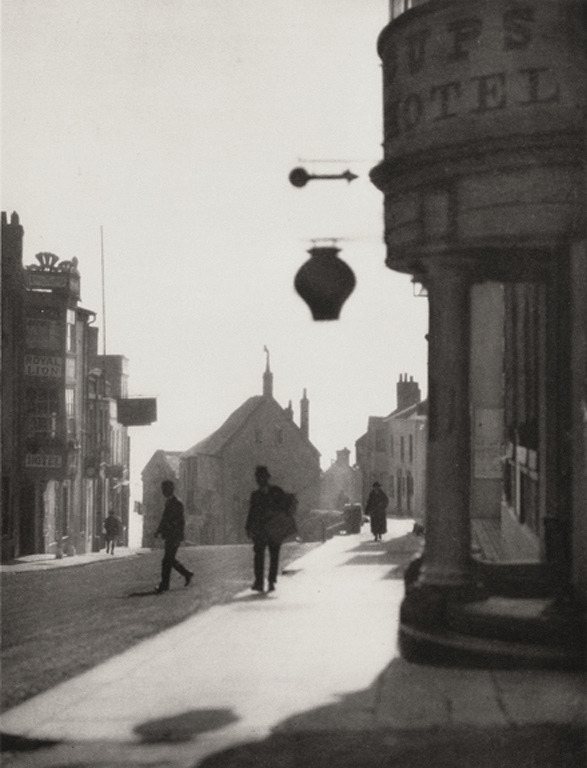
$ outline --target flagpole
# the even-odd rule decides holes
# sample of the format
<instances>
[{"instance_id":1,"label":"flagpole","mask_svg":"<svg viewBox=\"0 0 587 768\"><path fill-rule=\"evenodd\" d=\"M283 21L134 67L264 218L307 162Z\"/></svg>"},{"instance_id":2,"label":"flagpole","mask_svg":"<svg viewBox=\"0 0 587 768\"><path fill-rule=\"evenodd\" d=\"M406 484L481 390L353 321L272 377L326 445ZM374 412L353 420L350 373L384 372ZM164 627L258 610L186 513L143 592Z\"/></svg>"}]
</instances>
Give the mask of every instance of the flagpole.
<instances>
[{"instance_id":1,"label":"flagpole","mask_svg":"<svg viewBox=\"0 0 587 768\"><path fill-rule=\"evenodd\" d=\"M102 331L103 349L103 355L106 356L106 310L105 287L105 275L104 252L104 244L103 227L101 224L100 229L101 259L101 271L102 305L102 323L103 327Z\"/></svg>"}]
</instances>

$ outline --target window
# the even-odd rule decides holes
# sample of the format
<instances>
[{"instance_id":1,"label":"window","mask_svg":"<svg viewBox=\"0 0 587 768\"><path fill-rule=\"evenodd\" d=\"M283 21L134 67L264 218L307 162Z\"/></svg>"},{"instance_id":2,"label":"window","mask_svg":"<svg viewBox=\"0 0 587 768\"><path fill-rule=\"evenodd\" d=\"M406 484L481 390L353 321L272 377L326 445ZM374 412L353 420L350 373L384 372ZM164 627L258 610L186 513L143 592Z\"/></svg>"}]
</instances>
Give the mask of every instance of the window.
<instances>
[{"instance_id":1,"label":"window","mask_svg":"<svg viewBox=\"0 0 587 768\"><path fill-rule=\"evenodd\" d=\"M255 443L259 444L262 443L262 433L261 429L257 428L254 433L255 437Z\"/></svg>"},{"instance_id":2,"label":"window","mask_svg":"<svg viewBox=\"0 0 587 768\"><path fill-rule=\"evenodd\" d=\"M26 347L35 349L59 350L61 346L59 315L58 310L51 308L28 309L26 320Z\"/></svg>"},{"instance_id":3,"label":"window","mask_svg":"<svg viewBox=\"0 0 587 768\"><path fill-rule=\"evenodd\" d=\"M393 20L408 10L422 4L430 1L428 0L390 0L389 9L390 7L390 18Z\"/></svg>"},{"instance_id":4,"label":"window","mask_svg":"<svg viewBox=\"0 0 587 768\"><path fill-rule=\"evenodd\" d=\"M379 452L385 452L386 449L385 432L383 429L378 429L376 432L376 443L375 450Z\"/></svg>"},{"instance_id":5,"label":"window","mask_svg":"<svg viewBox=\"0 0 587 768\"><path fill-rule=\"evenodd\" d=\"M409 436L409 444L408 448L409 456L409 462L413 462L414 458L414 443L413 436L411 433Z\"/></svg>"},{"instance_id":6,"label":"window","mask_svg":"<svg viewBox=\"0 0 587 768\"><path fill-rule=\"evenodd\" d=\"M76 431L75 392L75 390L71 387L67 387L65 390L65 404L66 416L67 432L68 436L74 435Z\"/></svg>"},{"instance_id":7,"label":"window","mask_svg":"<svg viewBox=\"0 0 587 768\"><path fill-rule=\"evenodd\" d=\"M66 342L66 352L75 352L76 346L76 339L75 335L76 325L76 315L75 310L69 309L67 311L67 319Z\"/></svg>"},{"instance_id":8,"label":"window","mask_svg":"<svg viewBox=\"0 0 587 768\"><path fill-rule=\"evenodd\" d=\"M275 444L280 446L283 442L283 429L279 427L278 426L275 430Z\"/></svg>"},{"instance_id":9,"label":"window","mask_svg":"<svg viewBox=\"0 0 587 768\"><path fill-rule=\"evenodd\" d=\"M57 390L46 388L38 388L28 387L26 391L27 405L27 414L26 431L28 437L55 438L57 431L57 416L59 409L59 402Z\"/></svg>"},{"instance_id":10,"label":"window","mask_svg":"<svg viewBox=\"0 0 587 768\"><path fill-rule=\"evenodd\" d=\"M401 435L400 440L400 457L401 461L405 461L405 437Z\"/></svg>"},{"instance_id":11,"label":"window","mask_svg":"<svg viewBox=\"0 0 587 768\"><path fill-rule=\"evenodd\" d=\"M390 454L393 459L394 453L394 438L393 433L390 437Z\"/></svg>"}]
</instances>

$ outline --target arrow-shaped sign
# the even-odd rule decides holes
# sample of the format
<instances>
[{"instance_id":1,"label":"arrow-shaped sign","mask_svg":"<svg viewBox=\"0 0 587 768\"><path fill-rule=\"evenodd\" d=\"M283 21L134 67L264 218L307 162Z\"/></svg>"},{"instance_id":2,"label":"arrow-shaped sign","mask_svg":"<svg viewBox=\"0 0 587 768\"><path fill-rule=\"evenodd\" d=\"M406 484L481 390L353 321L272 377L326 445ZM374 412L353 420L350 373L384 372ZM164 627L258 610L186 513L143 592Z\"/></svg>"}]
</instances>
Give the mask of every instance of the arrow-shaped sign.
<instances>
[{"instance_id":1,"label":"arrow-shaped sign","mask_svg":"<svg viewBox=\"0 0 587 768\"><path fill-rule=\"evenodd\" d=\"M348 170L347 170L341 174L309 174L303 167L299 167L292 170L289 176L290 183L294 186L299 187L303 187L311 180L315 179L319 180L344 179L350 182L359 177Z\"/></svg>"}]
</instances>

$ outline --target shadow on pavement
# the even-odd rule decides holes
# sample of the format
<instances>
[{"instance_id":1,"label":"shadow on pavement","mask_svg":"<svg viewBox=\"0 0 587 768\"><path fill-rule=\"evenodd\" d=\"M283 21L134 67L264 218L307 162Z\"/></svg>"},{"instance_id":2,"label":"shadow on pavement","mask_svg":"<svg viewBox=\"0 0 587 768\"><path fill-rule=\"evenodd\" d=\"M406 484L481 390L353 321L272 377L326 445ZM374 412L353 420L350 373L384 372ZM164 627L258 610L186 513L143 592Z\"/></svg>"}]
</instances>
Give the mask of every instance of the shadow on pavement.
<instances>
[{"instance_id":1,"label":"shadow on pavement","mask_svg":"<svg viewBox=\"0 0 587 768\"><path fill-rule=\"evenodd\" d=\"M148 721L134 728L135 733L140 736L143 743L148 744L175 743L192 741L198 735L209 731L216 730L236 722L239 718L229 709L203 709L188 711L176 716Z\"/></svg>"},{"instance_id":2,"label":"shadow on pavement","mask_svg":"<svg viewBox=\"0 0 587 768\"><path fill-rule=\"evenodd\" d=\"M262 742L242 745L211 756L198 763L199 768L295 768L300 765L306 768L415 768L582 768L585 764L585 743L580 729L542 724L524 727L496 728L465 728L459 729L391 731L387 729L367 731L337 731L277 733Z\"/></svg>"},{"instance_id":3,"label":"shadow on pavement","mask_svg":"<svg viewBox=\"0 0 587 768\"><path fill-rule=\"evenodd\" d=\"M0 752L29 752L55 746L59 742L51 740L30 739L22 736L4 733L0 733Z\"/></svg>"},{"instance_id":4,"label":"shadow on pavement","mask_svg":"<svg viewBox=\"0 0 587 768\"><path fill-rule=\"evenodd\" d=\"M431 681L429 669L395 658L368 688L340 696L339 701L299 713L282 721L273 730L272 735L262 741L243 744L212 755L198 763L198 768L343 768L583 768L587 763L586 738L582 698L553 692L551 676L520 674L520 682L531 682L532 695L550 697L557 722L546 722L546 714L525 725L503 724L503 713L496 702L497 712L484 714L483 688L471 697L472 687L479 683L473 672L463 671L469 678L461 679L452 669L438 671ZM475 711L478 700L477 722L459 722L452 708L455 700Z\"/></svg>"}]
</instances>

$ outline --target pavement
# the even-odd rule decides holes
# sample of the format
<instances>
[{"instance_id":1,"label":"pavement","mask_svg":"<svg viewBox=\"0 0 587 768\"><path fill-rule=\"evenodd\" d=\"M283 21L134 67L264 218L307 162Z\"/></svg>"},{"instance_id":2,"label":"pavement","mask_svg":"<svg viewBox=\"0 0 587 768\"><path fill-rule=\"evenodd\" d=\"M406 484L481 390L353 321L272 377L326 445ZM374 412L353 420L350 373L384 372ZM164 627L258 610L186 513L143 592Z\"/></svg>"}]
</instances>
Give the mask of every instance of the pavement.
<instances>
[{"instance_id":1,"label":"pavement","mask_svg":"<svg viewBox=\"0 0 587 768\"><path fill-rule=\"evenodd\" d=\"M0 573L11 573L27 571L39 571L52 570L58 568L86 565L113 558L133 556L142 551L151 551L147 549L144 550L126 547L117 547L113 556L104 550L84 554L64 555L58 559L55 554L36 554L23 556L9 563L0 564Z\"/></svg>"},{"instance_id":2,"label":"pavement","mask_svg":"<svg viewBox=\"0 0 587 768\"><path fill-rule=\"evenodd\" d=\"M0 729L5 736L3 765L28 767L154 765L190 768L197 766L264 766L332 765L336 750L338 766L413 765L407 758L391 763L388 752L421 733L421 743L429 746L427 765L504 765L569 766L584 756L584 742L577 736L585 726L585 681L582 673L533 670L480 670L408 664L399 655L396 641L400 605L403 595L403 566L419 548L419 540L411 534L413 520L390 520L385 542L373 542L365 526L360 534L334 537L288 566L274 593L241 592L233 601L192 617L75 678L29 700L0 716ZM484 762L462 747L458 764L450 734L490 756L493 748L504 753L502 762ZM528 750L539 749L544 761L524 763ZM431 762L430 755L439 754L446 749L453 762ZM512 751L511 738L518 744L519 752ZM362 759L350 758L358 748Z\"/></svg>"}]
</instances>

